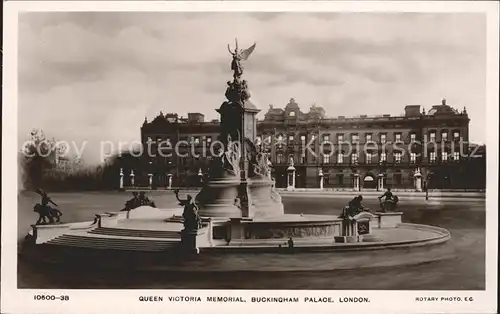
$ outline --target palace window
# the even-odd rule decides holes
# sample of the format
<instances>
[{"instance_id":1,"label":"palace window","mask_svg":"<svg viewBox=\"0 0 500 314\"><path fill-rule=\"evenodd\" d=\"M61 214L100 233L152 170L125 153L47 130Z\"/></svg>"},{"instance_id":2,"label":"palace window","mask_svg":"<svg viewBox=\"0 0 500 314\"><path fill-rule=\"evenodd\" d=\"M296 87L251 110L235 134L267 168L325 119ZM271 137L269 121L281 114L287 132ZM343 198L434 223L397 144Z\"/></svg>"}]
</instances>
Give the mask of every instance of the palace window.
<instances>
[{"instance_id":1,"label":"palace window","mask_svg":"<svg viewBox=\"0 0 500 314\"><path fill-rule=\"evenodd\" d=\"M277 159L276 159L278 164L281 164L282 162L282 157L283 157L281 153L277 154Z\"/></svg>"},{"instance_id":2,"label":"palace window","mask_svg":"<svg viewBox=\"0 0 500 314\"><path fill-rule=\"evenodd\" d=\"M445 162L448 160L448 153L445 151L443 151L441 155L441 160Z\"/></svg>"},{"instance_id":3,"label":"palace window","mask_svg":"<svg viewBox=\"0 0 500 314\"><path fill-rule=\"evenodd\" d=\"M436 140L436 132L432 131L434 132L430 132L429 135L429 141L431 142L435 142Z\"/></svg>"},{"instance_id":4,"label":"palace window","mask_svg":"<svg viewBox=\"0 0 500 314\"><path fill-rule=\"evenodd\" d=\"M300 138L300 142L301 140L302 145L305 145L306 141L306 136L305 135L301 135Z\"/></svg>"},{"instance_id":5,"label":"palace window","mask_svg":"<svg viewBox=\"0 0 500 314\"><path fill-rule=\"evenodd\" d=\"M458 161L460 158L460 153L458 152L453 152L453 159L454 161Z\"/></svg>"},{"instance_id":6,"label":"palace window","mask_svg":"<svg viewBox=\"0 0 500 314\"><path fill-rule=\"evenodd\" d=\"M441 141L447 141L448 139L448 132L442 132L441 135Z\"/></svg>"},{"instance_id":7,"label":"palace window","mask_svg":"<svg viewBox=\"0 0 500 314\"><path fill-rule=\"evenodd\" d=\"M385 144L383 143L387 143L386 142L387 137L385 133L381 134L380 135L380 143Z\"/></svg>"},{"instance_id":8,"label":"palace window","mask_svg":"<svg viewBox=\"0 0 500 314\"><path fill-rule=\"evenodd\" d=\"M365 138L366 142L372 141L372 135L373 134L369 133L365 135Z\"/></svg>"},{"instance_id":9,"label":"palace window","mask_svg":"<svg viewBox=\"0 0 500 314\"><path fill-rule=\"evenodd\" d=\"M289 135L288 140L290 144L293 144L294 140L294 136L293 135Z\"/></svg>"},{"instance_id":10,"label":"palace window","mask_svg":"<svg viewBox=\"0 0 500 314\"><path fill-rule=\"evenodd\" d=\"M339 152L338 154L337 163L343 163L343 159L344 155L343 152Z\"/></svg>"},{"instance_id":11,"label":"palace window","mask_svg":"<svg viewBox=\"0 0 500 314\"><path fill-rule=\"evenodd\" d=\"M200 142L200 138L198 137L193 137L191 138L193 143L195 144L199 144Z\"/></svg>"},{"instance_id":12,"label":"palace window","mask_svg":"<svg viewBox=\"0 0 500 314\"><path fill-rule=\"evenodd\" d=\"M415 142L416 140L416 133L411 133L410 136L410 140L411 142Z\"/></svg>"},{"instance_id":13,"label":"palace window","mask_svg":"<svg viewBox=\"0 0 500 314\"><path fill-rule=\"evenodd\" d=\"M432 151L431 153L430 151L429 158L430 162L432 163L436 162L436 152Z\"/></svg>"},{"instance_id":14,"label":"palace window","mask_svg":"<svg viewBox=\"0 0 500 314\"><path fill-rule=\"evenodd\" d=\"M412 152L411 154L410 152L410 162L412 163L416 163L416 153Z\"/></svg>"},{"instance_id":15,"label":"palace window","mask_svg":"<svg viewBox=\"0 0 500 314\"><path fill-rule=\"evenodd\" d=\"M372 164L372 153L368 153L370 152L366 153L366 163L370 164L371 162Z\"/></svg>"},{"instance_id":16,"label":"palace window","mask_svg":"<svg viewBox=\"0 0 500 314\"><path fill-rule=\"evenodd\" d=\"M283 135L279 134L281 135L278 135L277 140L278 147L281 148L283 143Z\"/></svg>"},{"instance_id":17,"label":"palace window","mask_svg":"<svg viewBox=\"0 0 500 314\"><path fill-rule=\"evenodd\" d=\"M331 140L330 139L329 135L325 134L324 136L323 134L323 143L327 143Z\"/></svg>"},{"instance_id":18,"label":"palace window","mask_svg":"<svg viewBox=\"0 0 500 314\"><path fill-rule=\"evenodd\" d=\"M394 159L396 163L400 163L401 162L401 158L402 156L401 152L395 152L394 155Z\"/></svg>"},{"instance_id":19,"label":"palace window","mask_svg":"<svg viewBox=\"0 0 500 314\"><path fill-rule=\"evenodd\" d=\"M395 141L397 142L401 141L402 134L400 133L395 133Z\"/></svg>"},{"instance_id":20,"label":"palace window","mask_svg":"<svg viewBox=\"0 0 500 314\"><path fill-rule=\"evenodd\" d=\"M351 156L351 161L353 164L357 164L358 162L358 154L356 153L352 153Z\"/></svg>"},{"instance_id":21,"label":"palace window","mask_svg":"<svg viewBox=\"0 0 500 314\"><path fill-rule=\"evenodd\" d=\"M305 151L302 151L301 156L301 163L304 164L306 163L306 155Z\"/></svg>"},{"instance_id":22,"label":"palace window","mask_svg":"<svg viewBox=\"0 0 500 314\"><path fill-rule=\"evenodd\" d=\"M458 141L460 137L460 133L458 131L454 131L453 133L453 137L454 141Z\"/></svg>"},{"instance_id":23,"label":"palace window","mask_svg":"<svg viewBox=\"0 0 500 314\"><path fill-rule=\"evenodd\" d=\"M359 135L357 134L351 134L351 142L354 143L358 143L359 141Z\"/></svg>"},{"instance_id":24,"label":"palace window","mask_svg":"<svg viewBox=\"0 0 500 314\"><path fill-rule=\"evenodd\" d=\"M380 162L385 162L387 160L387 156L385 152L381 152L383 153L380 153Z\"/></svg>"},{"instance_id":25,"label":"palace window","mask_svg":"<svg viewBox=\"0 0 500 314\"><path fill-rule=\"evenodd\" d=\"M289 114L290 117L294 117L295 116L295 112L293 111L292 110Z\"/></svg>"},{"instance_id":26,"label":"palace window","mask_svg":"<svg viewBox=\"0 0 500 314\"><path fill-rule=\"evenodd\" d=\"M330 155L328 154L324 154L323 157L323 163L326 164L330 163Z\"/></svg>"},{"instance_id":27,"label":"palace window","mask_svg":"<svg viewBox=\"0 0 500 314\"><path fill-rule=\"evenodd\" d=\"M343 142L344 138L343 134L337 134L337 141L338 143Z\"/></svg>"}]
</instances>

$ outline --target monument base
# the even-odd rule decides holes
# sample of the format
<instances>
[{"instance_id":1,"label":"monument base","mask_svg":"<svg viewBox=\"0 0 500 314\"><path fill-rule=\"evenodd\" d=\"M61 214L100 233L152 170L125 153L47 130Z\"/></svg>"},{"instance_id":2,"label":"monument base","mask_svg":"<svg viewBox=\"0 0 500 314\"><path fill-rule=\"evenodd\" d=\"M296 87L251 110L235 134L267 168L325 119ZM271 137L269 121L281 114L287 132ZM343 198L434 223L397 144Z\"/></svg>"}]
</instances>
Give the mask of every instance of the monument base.
<instances>
[{"instance_id":1,"label":"monument base","mask_svg":"<svg viewBox=\"0 0 500 314\"><path fill-rule=\"evenodd\" d=\"M374 213L378 216L378 227L381 228L394 228L401 224L402 222L402 217L403 213L401 212L378 212Z\"/></svg>"},{"instance_id":2,"label":"monument base","mask_svg":"<svg viewBox=\"0 0 500 314\"><path fill-rule=\"evenodd\" d=\"M251 217L258 218L281 216L284 215L284 208L281 199L273 189L274 181L263 179L253 180L249 180L249 189L251 196L252 207L251 210Z\"/></svg>"},{"instance_id":3,"label":"monument base","mask_svg":"<svg viewBox=\"0 0 500 314\"><path fill-rule=\"evenodd\" d=\"M196 197L196 201L199 207L199 214L203 217L224 217L235 218L244 217L244 213L240 207L238 202L239 190L241 187L241 180L237 177L232 178L216 179L212 180L205 185Z\"/></svg>"}]
</instances>

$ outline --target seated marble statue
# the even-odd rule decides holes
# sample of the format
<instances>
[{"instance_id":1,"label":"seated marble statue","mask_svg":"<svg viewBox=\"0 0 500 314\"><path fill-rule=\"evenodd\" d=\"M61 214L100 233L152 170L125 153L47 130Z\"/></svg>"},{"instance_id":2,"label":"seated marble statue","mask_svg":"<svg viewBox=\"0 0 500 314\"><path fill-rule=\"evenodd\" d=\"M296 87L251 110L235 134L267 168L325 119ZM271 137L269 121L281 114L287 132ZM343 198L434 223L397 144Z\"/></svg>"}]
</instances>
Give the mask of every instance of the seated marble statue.
<instances>
[{"instance_id":1,"label":"seated marble statue","mask_svg":"<svg viewBox=\"0 0 500 314\"><path fill-rule=\"evenodd\" d=\"M147 197L145 192L141 192L137 193L138 192L133 192L133 198L132 198L126 202L125 207L120 211L129 211L136 208L143 206L145 206L156 207L155 203Z\"/></svg>"},{"instance_id":2,"label":"seated marble statue","mask_svg":"<svg viewBox=\"0 0 500 314\"><path fill-rule=\"evenodd\" d=\"M340 216L338 217L342 218L347 219L356 215L364 211L364 207L362 204L363 197L360 195L355 197L349 202L347 206L345 206Z\"/></svg>"},{"instance_id":3,"label":"seated marble statue","mask_svg":"<svg viewBox=\"0 0 500 314\"><path fill-rule=\"evenodd\" d=\"M379 201L380 201L380 205L383 212L388 211L394 210L397 206L398 201L399 203L399 198L392 193L390 188L389 187L383 195L378 197ZM385 198L383 202L382 199Z\"/></svg>"}]
</instances>

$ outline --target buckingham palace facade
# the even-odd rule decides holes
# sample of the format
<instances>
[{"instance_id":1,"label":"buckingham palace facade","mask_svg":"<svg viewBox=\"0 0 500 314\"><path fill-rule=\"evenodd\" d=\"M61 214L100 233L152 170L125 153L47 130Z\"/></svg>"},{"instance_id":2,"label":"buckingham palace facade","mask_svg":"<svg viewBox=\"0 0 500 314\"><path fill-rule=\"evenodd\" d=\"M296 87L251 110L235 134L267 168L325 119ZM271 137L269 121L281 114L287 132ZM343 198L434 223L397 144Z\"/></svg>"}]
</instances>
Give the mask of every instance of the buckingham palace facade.
<instances>
[{"instance_id":1,"label":"buckingham palace facade","mask_svg":"<svg viewBox=\"0 0 500 314\"><path fill-rule=\"evenodd\" d=\"M376 189L378 180L383 180L383 187L411 189L414 185L414 176L417 171L422 174L424 188L445 189L463 188L478 189L484 188L486 172L484 158L474 159L469 156L472 147L468 142L470 120L465 108L459 111L447 104L445 100L426 111L418 105L404 106L404 115L398 116L389 115L348 117L328 117L322 107L313 105L305 113L293 98L282 108L276 108L270 105L263 118L257 122L258 137L255 144L272 161L272 175L278 187L286 187L287 169L293 161L296 188L319 188L321 179L323 188L352 188L355 176L360 189ZM217 120L205 121L202 113L190 113L186 119L174 114L160 114L151 121L145 120L141 128L141 141L145 147L167 141L172 148L180 141L189 142L190 146L178 146L180 153L165 157L144 155L138 158L121 156L121 166L126 176L134 170L136 185L152 185L159 188L165 186L169 176L174 186L191 186L200 184L207 179L211 156L207 152L219 133L219 124Z\"/></svg>"}]
</instances>

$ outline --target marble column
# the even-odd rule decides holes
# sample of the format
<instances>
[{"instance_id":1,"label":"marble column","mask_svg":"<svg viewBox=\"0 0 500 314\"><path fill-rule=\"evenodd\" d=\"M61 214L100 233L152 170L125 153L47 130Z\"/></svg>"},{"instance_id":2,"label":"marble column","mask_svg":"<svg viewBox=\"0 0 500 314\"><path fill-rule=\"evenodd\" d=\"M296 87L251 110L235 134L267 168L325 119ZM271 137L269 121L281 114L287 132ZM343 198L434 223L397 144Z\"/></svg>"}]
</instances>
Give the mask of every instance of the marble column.
<instances>
[{"instance_id":1,"label":"marble column","mask_svg":"<svg viewBox=\"0 0 500 314\"><path fill-rule=\"evenodd\" d=\"M122 189L124 188L124 177L123 168L120 168L119 177L120 175L119 188Z\"/></svg>"},{"instance_id":2,"label":"marble column","mask_svg":"<svg viewBox=\"0 0 500 314\"><path fill-rule=\"evenodd\" d=\"M149 188L152 189L153 174L151 173L148 174L149 180Z\"/></svg>"},{"instance_id":3,"label":"marble column","mask_svg":"<svg viewBox=\"0 0 500 314\"><path fill-rule=\"evenodd\" d=\"M323 170L321 169L319 169L319 175L318 173L319 179L319 186L320 190L323 190L324 186L324 177Z\"/></svg>"},{"instance_id":4,"label":"marble column","mask_svg":"<svg viewBox=\"0 0 500 314\"><path fill-rule=\"evenodd\" d=\"M135 175L133 170L131 170L130 177L131 187L134 187L135 185Z\"/></svg>"}]
</instances>

